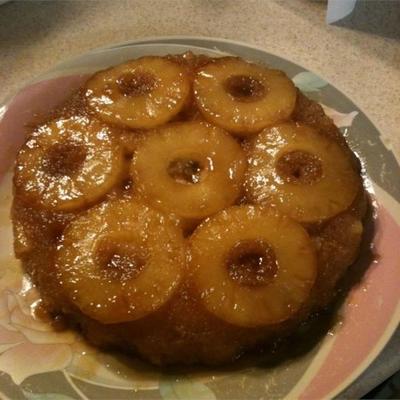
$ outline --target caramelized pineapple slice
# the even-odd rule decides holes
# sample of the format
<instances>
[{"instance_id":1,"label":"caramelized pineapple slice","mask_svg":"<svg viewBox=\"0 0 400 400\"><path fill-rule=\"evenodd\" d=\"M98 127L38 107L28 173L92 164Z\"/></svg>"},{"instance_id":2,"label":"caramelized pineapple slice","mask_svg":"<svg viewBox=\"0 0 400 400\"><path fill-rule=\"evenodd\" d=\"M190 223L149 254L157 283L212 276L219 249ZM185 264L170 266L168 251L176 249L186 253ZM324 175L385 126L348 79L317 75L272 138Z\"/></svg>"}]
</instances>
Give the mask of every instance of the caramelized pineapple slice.
<instances>
[{"instance_id":1,"label":"caramelized pineapple slice","mask_svg":"<svg viewBox=\"0 0 400 400\"><path fill-rule=\"evenodd\" d=\"M173 213L179 217L193 219L199 219L210 215L234 203L240 194L246 164L244 152L236 141L222 130L206 123L194 122L174 123L148 133L135 153L132 165L132 176L138 194L146 203L167 213Z\"/></svg>"},{"instance_id":2,"label":"caramelized pineapple slice","mask_svg":"<svg viewBox=\"0 0 400 400\"><path fill-rule=\"evenodd\" d=\"M194 93L197 104L205 119L241 137L246 137L260 131L267 126L287 119L294 110L296 99L296 90L291 80L281 71L271 69L247 62L237 58L227 57L206 65L198 70L194 83Z\"/></svg>"},{"instance_id":3,"label":"caramelized pineapple slice","mask_svg":"<svg viewBox=\"0 0 400 400\"><path fill-rule=\"evenodd\" d=\"M185 67L165 58L153 56L147 56L121 64L97 73L86 83L86 96L89 105L103 121L125 127L147 129L166 123L182 110L190 98L191 83Z\"/></svg>"},{"instance_id":4,"label":"caramelized pineapple slice","mask_svg":"<svg viewBox=\"0 0 400 400\"><path fill-rule=\"evenodd\" d=\"M317 269L316 255L312 241L302 226L276 210L250 206L234 206L203 222L195 231L190 240L192 277L201 299L208 311L223 320L232 324L247 327L265 326L278 323L290 319L308 299L316 277Z\"/></svg>"},{"instance_id":5,"label":"caramelized pineapple slice","mask_svg":"<svg viewBox=\"0 0 400 400\"><path fill-rule=\"evenodd\" d=\"M73 221L66 230L58 250L55 263L60 283L67 298L86 315L105 324L136 320L153 312L165 304L175 292L181 281L185 264L185 245L181 230L162 214L136 202L119 200L106 202L93 208Z\"/></svg>"},{"instance_id":6,"label":"caramelized pineapple slice","mask_svg":"<svg viewBox=\"0 0 400 400\"><path fill-rule=\"evenodd\" d=\"M359 192L362 184L361 180L348 153L335 141L319 133L307 125L294 123L286 123L266 129L255 138L249 150L249 164L245 186L249 200L257 204L276 206L284 213L303 223L314 223L326 220L349 208Z\"/></svg>"},{"instance_id":7,"label":"caramelized pineapple slice","mask_svg":"<svg viewBox=\"0 0 400 400\"><path fill-rule=\"evenodd\" d=\"M102 123L80 116L63 119L58 119L41 126L35 131L22 148L17 157L14 179L16 194L27 202L47 209L67 211L83 208L94 203L100 199L118 182L122 170L123 158L121 149L115 138L113 130Z\"/></svg>"}]
</instances>

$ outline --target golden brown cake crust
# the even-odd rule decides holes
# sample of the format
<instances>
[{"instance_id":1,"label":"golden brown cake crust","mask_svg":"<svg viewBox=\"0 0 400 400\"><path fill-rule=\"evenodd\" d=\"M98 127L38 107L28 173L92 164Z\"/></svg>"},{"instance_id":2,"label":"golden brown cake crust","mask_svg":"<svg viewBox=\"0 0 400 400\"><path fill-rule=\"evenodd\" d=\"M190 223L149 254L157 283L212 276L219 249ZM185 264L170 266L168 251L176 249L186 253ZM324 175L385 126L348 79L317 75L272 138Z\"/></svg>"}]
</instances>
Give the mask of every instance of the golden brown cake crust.
<instances>
[{"instance_id":1,"label":"golden brown cake crust","mask_svg":"<svg viewBox=\"0 0 400 400\"><path fill-rule=\"evenodd\" d=\"M145 197L137 195L130 171L131 158L148 138L146 129L128 127L108 122L113 142L118 149L122 149L124 160L113 184L93 200L68 210L47 208L33 204L19 186L18 173L15 179L15 192L12 213L14 228L14 243L16 256L21 260L25 270L39 287L45 306L52 315L62 315L74 326L78 326L89 341L101 347L121 349L140 356L156 364L219 364L233 361L247 350L263 344L281 335L288 335L297 328L299 321L304 321L309 314L326 306L334 299L338 282L358 256L367 202L360 175L359 162L347 146L345 139L329 117L325 115L321 106L297 90L295 106L286 122L306 124L322 135L337 143L351 159L352 170L358 175L359 188L356 196L349 206L334 216L322 221L302 224L315 253L317 262L317 276L306 303L284 322L254 327L249 327L232 324L212 314L205 306L191 278L190 263L182 267L182 278L174 292L162 305L147 315L126 322L104 323L85 315L62 283L56 262L59 247L65 245L65 229L78 218L89 218L90 210L98 204L121 200L128 201L132 198L146 203ZM82 87L44 122L78 117L97 119L96 114L87 102L87 87ZM186 71L185 81L193 82L197 71L215 62L207 57L188 54L165 57L169 63L174 63ZM175 210L158 223L167 225L169 230L178 229L185 243L190 243L191 234L204 218L188 218ZM173 114L169 122L205 124L202 113L192 95L186 98L179 112ZM242 147L243 157L250 155L252 138L241 139L231 136L233 147ZM235 199L229 199L225 204L246 206L250 201L243 191L235 191ZM185 244L185 250L190 260L190 244ZM194 174L193 163L184 165ZM16 171L23 164L20 157L16 166ZM174 93L181 102L183 97Z\"/></svg>"}]
</instances>

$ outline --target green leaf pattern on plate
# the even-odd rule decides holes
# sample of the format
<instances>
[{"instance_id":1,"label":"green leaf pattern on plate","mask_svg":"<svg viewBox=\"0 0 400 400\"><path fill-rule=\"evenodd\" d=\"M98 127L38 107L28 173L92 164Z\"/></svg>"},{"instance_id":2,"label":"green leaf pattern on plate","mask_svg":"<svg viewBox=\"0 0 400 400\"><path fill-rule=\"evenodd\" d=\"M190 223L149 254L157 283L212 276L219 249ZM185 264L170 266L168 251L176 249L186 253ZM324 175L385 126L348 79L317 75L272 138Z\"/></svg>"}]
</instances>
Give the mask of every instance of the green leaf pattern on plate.
<instances>
[{"instance_id":1,"label":"green leaf pattern on plate","mask_svg":"<svg viewBox=\"0 0 400 400\"><path fill-rule=\"evenodd\" d=\"M315 92L328 85L329 84L318 76L311 72L305 71L295 75L292 79L294 83L301 91L306 92Z\"/></svg>"},{"instance_id":2,"label":"green leaf pattern on plate","mask_svg":"<svg viewBox=\"0 0 400 400\"><path fill-rule=\"evenodd\" d=\"M216 400L216 397L209 387L202 383L197 382L187 379L176 379L174 380L165 380L160 382L159 390L163 400Z\"/></svg>"}]
</instances>

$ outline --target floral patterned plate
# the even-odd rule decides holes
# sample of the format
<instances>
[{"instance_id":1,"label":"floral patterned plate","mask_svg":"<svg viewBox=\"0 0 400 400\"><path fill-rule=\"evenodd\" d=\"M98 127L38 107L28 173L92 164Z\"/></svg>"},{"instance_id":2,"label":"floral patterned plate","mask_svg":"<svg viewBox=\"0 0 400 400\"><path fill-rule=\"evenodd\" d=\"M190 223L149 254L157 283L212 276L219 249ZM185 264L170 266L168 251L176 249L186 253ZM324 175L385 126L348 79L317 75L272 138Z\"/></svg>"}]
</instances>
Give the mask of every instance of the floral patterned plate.
<instances>
[{"instance_id":1,"label":"floral patterned plate","mask_svg":"<svg viewBox=\"0 0 400 400\"><path fill-rule=\"evenodd\" d=\"M155 38L123 44L96 50L60 65L28 85L0 108L0 394L3 398L22 399L133 399L195 400L210 399L330 398L338 395L360 375L376 357L388 341L400 321L400 272L396 255L398 238L400 234L400 168L393 154L384 144L379 133L369 120L350 100L334 87L312 73L293 63L247 45L215 39L195 38ZM121 355L100 352L86 344L76 332L54 332L50 326L34 317L32 312L39 301L36 290L22 273L18 261L14 258L12 246L12 230L9 214L12 195L11 185L13 159L24 140L29 123L61 102L84 80L88 73L139 56L153 54L181 53L188 50L217 56L226 53L234 54L284 70L307 95L322 104L327 113L343 131L353 149L363 162L369 178L368 189L374 192L374 227L371 236L374 258L369 257L372 250L367 246L360 261L352 270L360 272L338 313L340 317L335 326L325 330L307 351L303 351L307 333L286 345L290 355L275 361L258 356L251 362L245 360L229 368L214 370L207 369L163 372L138 361Z\"/></svg>"}]
</instances>

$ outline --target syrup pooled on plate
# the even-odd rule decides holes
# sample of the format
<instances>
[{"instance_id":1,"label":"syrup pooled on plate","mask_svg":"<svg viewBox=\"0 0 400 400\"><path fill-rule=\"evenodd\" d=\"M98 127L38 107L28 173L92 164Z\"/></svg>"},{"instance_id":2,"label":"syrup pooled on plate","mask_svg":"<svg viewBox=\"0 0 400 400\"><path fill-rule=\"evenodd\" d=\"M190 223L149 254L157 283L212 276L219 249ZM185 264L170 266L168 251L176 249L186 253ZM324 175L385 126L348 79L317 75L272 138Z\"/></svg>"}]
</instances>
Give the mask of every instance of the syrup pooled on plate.
<instances>
[{"instance_id":1,"label":"syrup pooled on plate","mask_svg":"<svg viewBox=\"0 0 400 400\"><path fill-rule=\"evenodd\" d=\"M189 53L182 55L138 58L96 73L64 104L33 130L18 154L14 176L13 218L16 255L40 291L43 305L51 315L64 317L93 344L106 348L117 348L139 356L155 364L219 364L231 362L247 351L293 333L312 314L330 304L335 297L339 282L357 258L362 237L366 200L358 161L339 131L318 104L305 97L284 73L234 57L214 59Z\"/></svg>"}]
</instances>

